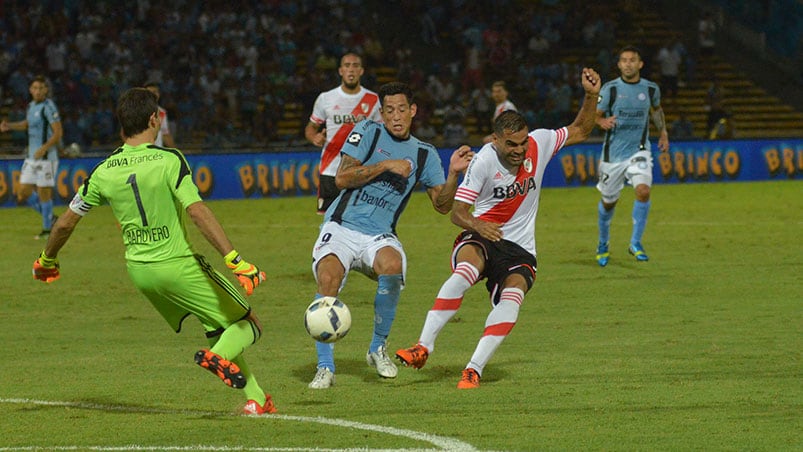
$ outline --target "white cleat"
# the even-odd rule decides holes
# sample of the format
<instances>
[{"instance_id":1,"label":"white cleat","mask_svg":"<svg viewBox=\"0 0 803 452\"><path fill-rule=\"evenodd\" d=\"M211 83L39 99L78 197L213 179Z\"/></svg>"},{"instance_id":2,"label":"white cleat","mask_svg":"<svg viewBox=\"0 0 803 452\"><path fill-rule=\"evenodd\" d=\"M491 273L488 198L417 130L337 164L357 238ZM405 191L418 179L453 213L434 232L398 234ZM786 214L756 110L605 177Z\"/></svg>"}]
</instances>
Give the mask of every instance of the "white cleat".
<instances>
[{"instance_id":1,"label":"white cleat","mask_svg":"<svg viewBox=\"0 0 803 452\"><path fill-rule=\"evenodd\" d=\"M368 352L366 355L366 360L368 365L375 367L378 375L384 378L396 378L398 371L396 366L386 352L386 345L381 345L375 353Z\"/></svg>"},{"instance_id":2,"label":"white cleat","mask_svg":"<svg viewBox=\"0 0 803 452\"><path fill-rule=\"evenodd\" d=\"M335 384L335 377L334 373L325 367L318 368L315 376L313 380L309 383L308 387L312 389L325 389L329 388Z\"/></svg>"}]
</instances>

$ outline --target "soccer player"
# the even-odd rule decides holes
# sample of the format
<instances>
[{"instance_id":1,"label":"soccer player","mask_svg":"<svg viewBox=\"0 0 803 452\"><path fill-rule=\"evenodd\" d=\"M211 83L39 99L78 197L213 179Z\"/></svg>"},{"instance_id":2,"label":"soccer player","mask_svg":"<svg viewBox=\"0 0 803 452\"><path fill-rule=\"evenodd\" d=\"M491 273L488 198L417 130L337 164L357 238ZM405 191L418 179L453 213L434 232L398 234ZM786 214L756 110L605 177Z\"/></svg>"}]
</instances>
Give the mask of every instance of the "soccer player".
<instances>
[{"instance_id":1,"label":"soccer player","mask_svg":"<svg viewBox=\"0 0 803 452\"><path fill-rule=\"evenodd\" d=\"M599 166L597 188L602 195L598 205L598 218L599 236L596 259L600 266L605 267L609 261L609 248L610 226L616 205L626 181L635 188L635 199L632 213L633 227L628 251L638 261L645 261L649 259L641 242L651 204L650 197L653 162L650 143L648 138L650 118L660 134L657 147L663 152L669 151L669 143L664 114L660 104L661 93L657 84L639 76L643 63L639 50L632 46L626 46L619 53L618 66L621 76L604 84L601 90L597 110L596 124L605 131Z\"/></svg>"},{"instance_id":2,"label":"soccer player","mask_svg":"<svg viewBox=\"0 0 803 452\"><path fill-rule=\"evenodd\" d=\"M176 144L170 131L167 112L162 106L158 106L161 123L161 127L153 144L160 146L166 146L170 148L175 148ZM160 98L160 87L158 83L154 82L147 82L144 87L155 94L157 98L157 103Z\"/></svg>"},{"instance_id":3,"label":"soccer player","mask_svg":"<svg viewBox=\"0 0 803 452\"><path fill-rule=\"evenodd\" d=\"M376 93L361 86L360 79L364 72L361 57L354 53L347 53L341 58L338 72L341 78L340 86L322 93L316 98L310 120L305 129L305 138L314 145L322 148L319 170L319 180L317 212L323 215L340 192L335 183L335 175L340 163L340 152L345 140L357 122L366 119L381 122L379 98Z\"/></svg>"},{"instance_id":4,"label":"soccer player","mask_svg":"<svg viewBox=\"0 0 803 452\"><path fill-rule=\"evenodd\" d=\"M33 277L48 283L60 278L57 254L66 243L79 222L92 208L108 202L121 227L128 273L136 286L176 332L180 331L183 320L191 314L200 320L211 348L199 350L195 355L195 362L220 378L230 387L243 389L247 400L244 411L247 415L276 412L271 396L262 390L241 354L261 336L261 325L248 303L235 287L202 256L193 252L184 227L185 215L189 217L224 260L248 295L264 280L265 274L242 258L232 245L217 219L200 197L187 162L180 151L152 145L161 125L156 96L145 88L134 88L125 92L118 101L117 112L124 144L94 168L72 200L68 209L57 221L44 249L33 265Z\"/></svg>"},{"instance_id":5,"label":"soccer player","mask_svg":"<svg viewBox=\"0 0 803 452\"><path fill-rule=\"evenodd\" d=\"M491 96L495 103L494 112L491 121L492 124L501 113L508 110L517 111L516 106L508 98L509 94L504 81L499 80L492 83ZM493 134L484 137L483 142L488 143L493 140Z\"/></svg>"},{"instance_id":6,"label":"soccer player","mask_svg":"<svg viewBox=\"0 0 803 452\"><path fill-rule=\"evenodd\" d=\"M48 97L49 88L46 78L42 75L34 77L28 88L33 100L29 103L25 120L14 122L8 122L4 119L0 124L0 132L6 132L10 130L27 131L28 137L28 144L26 156L22 166L17 194L17 202L21 205L26 202L42 216L42 230L34 239L46 238L50 233L52 225L56 217L53 212L53 189L59 164L58 149L63 133L63 128L57 107L53 100Z\"/></svg>"},{"instance_id":7,"label":"soccer player","mask_svg":"<svg viewBox=\"0 0 803 452\"><path fill-rule=\"evenodd\" d=\"M601 83L599 75L593 69L583 68L581 78L585 96L581 109L572 124L555 130L539 129L528 132L526 120L520 113L513 111L502 112L494 123L493 142L483 146L471 162L465 176L456 193L451 220L464 230L458 235L451 255L452 273L440 288L433 306L427 315L418 343L412 347L398 350L395 356L405 365L421 369L434 349L435 341L440 331L459 309L466 291L481 279L485 279L493 308L486 319L483 333L469 362L463 371L457 387L463 389L477 388L485 366L515 325L521 304L536 278L535 224L544 170L550 160L562 147L585 141L594 128L595 106Z\"/></svg>"},{"instance_id":8,"label":"soccer player","mask_svg":"<svg viewBox=\"0 0 803 452\"><path fill-rule=\"evenodd\" d=\"M337 188L342 190L327 211L313 250L312 270L317 282L317 292L314 299L324 296L337 296L350 270L356 270L378 282L374 303L374 330L365 359L382 378L396 378L397 368L386 352L386 341L392 326L406 271L406 257L401 243L396 235L396 225L417 182L424 186L436 211L443 214L450 212L460 173L465 170L473 154L469 146L462 146L451 154L448 174L445 178L439 154L431 144L420 141L409 132L417 109L411 89L405 83L392 82L382 86L379 91L383 124L373 121L360 121L348 136L342 150L342 158L336 177ZM315 389L329 388L335 381L334 344L317 342L317 372L309 387Z\"/></svg>"}]
</instances>

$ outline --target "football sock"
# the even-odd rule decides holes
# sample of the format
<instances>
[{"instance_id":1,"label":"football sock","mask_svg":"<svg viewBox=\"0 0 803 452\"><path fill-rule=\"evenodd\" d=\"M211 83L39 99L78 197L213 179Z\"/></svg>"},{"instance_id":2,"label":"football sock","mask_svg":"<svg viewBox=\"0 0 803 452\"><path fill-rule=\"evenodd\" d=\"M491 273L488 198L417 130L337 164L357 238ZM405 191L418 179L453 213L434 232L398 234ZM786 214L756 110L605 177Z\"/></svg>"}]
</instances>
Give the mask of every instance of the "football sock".
<instances>
[{"instance_id":1,"label":"football sock","mask_svg":"<svg viewBox=\"0 0 803 452\"><path fill-rule=\"evenodd\" d=\"M630 244L636 244L641 242L642 236L646 227L647 219L651 204L650 200L646 202L636 201L635 200L632 214L633 220L633 229Z\"/></svg>"},{"instance_id":2,"label":"football sock","mask_svg":"<svg viewBox=\"0 0 803 452\"><path fill-rule=\"evenodd\" d=\"M316 341L316 349L318 360L317 368L327 367L331 372L335 373L334 355L333 351L334 347L334 343L327 343Z\"/></svg>"},{"instance_id":3,"label":"football sock","mask_svg":"<svg viewBox=\"0 0 803 452\"><path fill-rule=\"evenodd\" d=\"M261 404L264 403L266 395L263 389L259 385L256 379L250 370L250 368L242 356L232 360L239 368L246 380L246 384L243 390L246 400L254 400Z\"/></svg>"},{"instance_id":4,"label":"football sock","mask_svg":"<svg viewBox=\"0 0 803 452\"><path fill-rule=\"evenodd\" d=\"M34 190L30 196L29 196L25 202L27 205L34 209L37 213L42 214L42 210L40 205L38 193Z\"/></svg>"},{"instance_id":5,"label":"football sock","mask_svg":"<svg viewBox=\"0 0 803 452\"><path fill-rule=\"evenodd\" d=\"M253 323L249 320L243 319L231 325L225 329L211 349L211 351L230 361L235 359L247 348L254 343L260 336L259 331Z\"/></svg>"},{"instance_id":6,"label":"football sock","mask_svg":"<svg viewBox=\"0 0 803 452\"><path fill-rule=\"evenodd\" d=\"M502 291L499 302L489 314L486 320L484 332L467 367L474 368L481 375L484 367L507 336L515 325L521 304L524 297L524 293L521 289L515 288L507 288Z\"/></svg>"},{"instance_id":7,"label":"football sock","mask_svg":"<svg viewBox=\"0 0 803 452\"><path fill-rule=\"evenodd\" d=\"M599 201L598 206L598 215L599 237L599 244L605 244L609 242L611 220L612 220L615 208L611 208L610 210L606 210L603 205L602 201Z\"/></svg>"},{"instance_id":8,"label":"football sock","mask_svg":"<svg viewBox=\"0 0 803 452\"><path fill-rule=\"evenodd\" d=\"M333 373L335 372L334 353L334 343L327 343L316 341L316 351L318 360L317 367L320 368L326 367ZM324 296L322 294L316 293L314 297L315 300Z\"/></svg>"},{"instance_id":9,"label":"football sock","mask_svg":"<svg viewBox=\"0 0 803 452\"><path fill-rule=\"evenodd\" d=\"M43 230L49 230L52 228L53 218L53 203L52 198L51 200L40 203L40 212L42 216L43 220Z\"/></svg>"},{"instance_id":10,"label":"football sock","mask_svg":"<svg viewBox=\"0 0 803 452\"><path fill-rule=\"evenodd\" d=\"M479 279L479 272L477 268L466 262L459 262L452 274L443 284L431 309L428 313L418 342L427 348L430 353L434 350L434 343L440 331L455 314L461 305L464 294Z\"/></svg>"},{"instance_id":11,"label":"football sock","mask_svg":"<svg viewBox=\"0 0 803 452\"><path fill-rule=\"evenodd\" d=\"M377 289L374 301L374 308L375 312L374 321L374 331L372 340L369 346L369 352L376 352L379 347L385 344L395 318L397 306L400 295L402 280L402 274L396 274L394 275L379 275Z\"/></svg>"}]
</instances>

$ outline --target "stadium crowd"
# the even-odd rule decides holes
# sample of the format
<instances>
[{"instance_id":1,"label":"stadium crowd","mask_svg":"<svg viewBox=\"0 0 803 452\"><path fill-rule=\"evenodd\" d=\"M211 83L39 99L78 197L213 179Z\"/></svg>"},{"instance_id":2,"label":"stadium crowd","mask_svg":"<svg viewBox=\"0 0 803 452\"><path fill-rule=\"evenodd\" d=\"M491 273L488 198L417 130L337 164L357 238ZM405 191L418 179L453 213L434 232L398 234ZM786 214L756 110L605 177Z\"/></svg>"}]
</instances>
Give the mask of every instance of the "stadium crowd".
<instances>
[{"instance_id":1,"label":"stadium crowd","mask_svg":"<svg viewBox=\"0 0 803 452\"><path fill-rule=\"evenodd\" d=\"M604 80L615 76L616 35L635 33L624 25L638 2L620 0L615 7L571 1L541 0L536 7L523 7L516 0L429 2L406 0L391 2L346 0L254 1L241 0L200 2L177 0L172 2L128 1L49 1L36 2L8 1L0 3L0 99L12 120L24 115L28 97L28 82L38 73L46 74L52 85L51 94L60 107L64 125L64 142L92 148L119 143L118 128L113 113L115 101L124 90L153 81L161 84L162 105L167 109L177 144L183 149L263 148L273 143L304 145L302 129L317 94L324 88L337 84L337 59L349 49L364 55L366 70L363 85L378 89L377 68L393 67L397 78L412 85L420 108L414 132L440 139L465 136L464 125L472 116L480 134L489 131L493 103L489 96L491 82L505 79L530 126L556 127L571 120L572 104L583 95L577 76L583 63L598 67ZM289 136L280 133L279 122L290 103L303 105L299 130ZM594 44L596 61L561 62L560 54Z\"/></svg>"}]
</instances>

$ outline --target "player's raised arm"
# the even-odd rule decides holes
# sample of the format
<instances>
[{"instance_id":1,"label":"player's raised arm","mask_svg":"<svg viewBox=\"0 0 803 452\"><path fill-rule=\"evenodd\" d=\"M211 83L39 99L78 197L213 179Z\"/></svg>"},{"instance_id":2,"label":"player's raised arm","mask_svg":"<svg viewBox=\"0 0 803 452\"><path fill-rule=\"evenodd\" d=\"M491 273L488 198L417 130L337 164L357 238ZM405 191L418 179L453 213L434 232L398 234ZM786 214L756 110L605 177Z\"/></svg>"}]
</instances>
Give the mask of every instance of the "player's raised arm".
<instances>
[{"instance_id":1,"label":"player's raised arm","mask_svg":"<svg viewBox=\"0 0 803 452\"><path fill-rule=\"evenodd\" d=\"M568 136L565 145L567 146L585 141L590 135L597 119L597 114L596 105L602 83L599 74L591 68L583 68L581 76L581 80L585 93L583 102L581 108L572 124L568 126Z\"/></svg>"}]
</instances>

